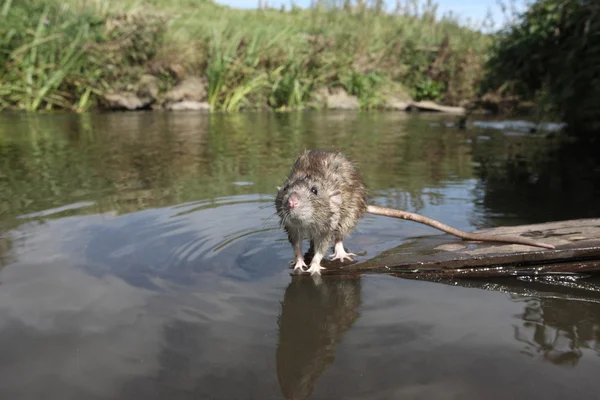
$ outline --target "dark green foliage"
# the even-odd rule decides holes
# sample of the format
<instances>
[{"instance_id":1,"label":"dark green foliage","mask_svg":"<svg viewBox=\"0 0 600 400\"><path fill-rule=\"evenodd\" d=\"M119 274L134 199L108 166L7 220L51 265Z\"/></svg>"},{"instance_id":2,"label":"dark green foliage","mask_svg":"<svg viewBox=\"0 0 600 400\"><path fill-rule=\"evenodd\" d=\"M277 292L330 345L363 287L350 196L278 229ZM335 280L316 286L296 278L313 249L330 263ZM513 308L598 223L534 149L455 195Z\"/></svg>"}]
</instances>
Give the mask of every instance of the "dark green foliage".
<instances>
[{"instance_id":1,"label":"dark green foliage","mask_svg":"<svg viewBox=\"0 0 600 400\"><path fill-rule=\"evenodd\" d=\"M418 101L423 100L440 100L441 96L442 96L445 89L445 85L432 79L427 77L420 81L415 87L412 95L414 99Z\"/></svg>"},{"instance_id":2,"label":"dark green foliage","mask_svg":"<svg viewBox=\"0 0 600 400\"><path fill-rule=\"evenodd\" d=\"M386 84L386 77L377 71L374 71L363 74L352 70L348 75L342 78L342 82L346 88L347 92L357 97L360 103L362 108L371 108L380 105L382 101L380 88Z\"/></svg>"},{"instance_id":3,"label":"dark green foliage","mask_svg":"<svg viewBox=\"0 0 600 400\"><path fill-rule=\"evenodd\" d=\"M581 135L596 131L600 128L600 40L600 5L597 1L551 0L540 0L535 3L509 27L500 33L493 46L492 56L487 66L489 73L483 87L484 91L501 88L519 95L526 99L535 99L547 103L548 111L554 111L569 125L568 129Z\"/></svg>"}]
</instances>

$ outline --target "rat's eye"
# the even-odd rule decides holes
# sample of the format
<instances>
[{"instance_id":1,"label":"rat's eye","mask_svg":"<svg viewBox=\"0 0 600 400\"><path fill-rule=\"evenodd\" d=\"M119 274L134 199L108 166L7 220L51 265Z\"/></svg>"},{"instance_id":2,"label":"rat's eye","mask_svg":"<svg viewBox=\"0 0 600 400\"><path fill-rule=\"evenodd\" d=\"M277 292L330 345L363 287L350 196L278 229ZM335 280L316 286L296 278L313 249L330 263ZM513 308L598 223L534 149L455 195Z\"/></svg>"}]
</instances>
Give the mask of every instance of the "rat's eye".
<instances>
[{"instance_id":1,"label":"rat's eye","mask_svg":"<svg viewBox=\"0 0 600 400\"><path fill-rule=\"evenodd\" d=\"M311 192L316 195L318 194L318 190L317 190L316 186L314 186L311 188Z\"/></svg>"},{"instance_id":2,"label":"rat's eye","mask_svg":"<svg viewBox=\"0 0 600 400\"><path fill-rule=\"evenodd\" d=\"M289 188L289 184L286 184L283 189L285 191L287 191Z\"/></svg>"}]
</instances>

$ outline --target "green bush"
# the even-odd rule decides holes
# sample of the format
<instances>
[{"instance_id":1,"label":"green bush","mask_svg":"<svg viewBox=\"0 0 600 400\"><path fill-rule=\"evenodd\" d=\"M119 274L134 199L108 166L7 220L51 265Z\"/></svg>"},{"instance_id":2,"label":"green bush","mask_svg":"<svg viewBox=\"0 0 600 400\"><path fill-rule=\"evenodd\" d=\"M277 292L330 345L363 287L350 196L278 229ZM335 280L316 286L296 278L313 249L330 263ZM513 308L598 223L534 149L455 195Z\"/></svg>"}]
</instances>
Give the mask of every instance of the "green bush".
<instances>
[{"instance_id":1,"label":"green bush","mask_svg":"<svg viewBox=\"0 0 600 400\"><path fill-rule=\"evenodd\" d=\"M381 87L386 84L386 77L377 71L374 71L363 74L355 71L351 71L345 76L341 80L348 93L356 96L359 100L361 107L368 109L382 104Z\"/></svg>"},{"instance_id":2,"label":"green bush","mask_svg":"<svg viewBox=\"0 0 600 400\"><path fill-rule=\"evenodd\" d=\"M568 124L570 131L583 135L595 132L600 128L600 42L600 9L596 1L539 0L516 18L515 22L499 34L492 47L492 55L487 65L488 75L483 84L484 91L491 91L501 89L521 96L525 99L536 99L546 104L548 111L553 111Z\"/></svg>"},{"instance_id":3,"label":"green bush","mask_svg":"<svg viewBox=\"0 0 600 400\"><path fill-rule=\"evenodd\" d=\"M418 101L423 100L433 100L437 101L441 98L445 89L445 85L430 78L425 78L414 87L413 92L413 98Z\"/></svg>"}]
</instances>

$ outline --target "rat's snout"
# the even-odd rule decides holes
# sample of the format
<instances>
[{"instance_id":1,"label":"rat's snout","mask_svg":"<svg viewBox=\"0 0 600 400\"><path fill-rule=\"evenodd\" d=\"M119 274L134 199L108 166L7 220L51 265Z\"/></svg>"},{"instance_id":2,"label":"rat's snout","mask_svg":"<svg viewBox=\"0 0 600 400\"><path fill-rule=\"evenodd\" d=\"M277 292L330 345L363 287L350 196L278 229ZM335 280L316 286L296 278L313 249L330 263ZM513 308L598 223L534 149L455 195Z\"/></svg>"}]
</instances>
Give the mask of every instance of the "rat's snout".
<instances>
[{"instance_id":1,"label":"rat's snout","mask_svg":"<svg viewBox=\"0 0 600 400\"><path fill-rule=\"evenodd\" d=\"M290 209L294 209L298 207L300 203L300 199L297 193L293 193L289 196L288 201L288 205Z\"/></svg>"}]
</instances>

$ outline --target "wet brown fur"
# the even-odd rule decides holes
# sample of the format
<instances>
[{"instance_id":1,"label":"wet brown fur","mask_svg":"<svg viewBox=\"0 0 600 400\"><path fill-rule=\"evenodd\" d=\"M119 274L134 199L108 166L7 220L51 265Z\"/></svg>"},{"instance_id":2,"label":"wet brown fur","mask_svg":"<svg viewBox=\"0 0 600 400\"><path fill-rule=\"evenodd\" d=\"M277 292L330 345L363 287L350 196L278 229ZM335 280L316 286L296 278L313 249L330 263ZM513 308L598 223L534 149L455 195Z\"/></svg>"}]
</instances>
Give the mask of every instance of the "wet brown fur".
<instances>
[{"instance_id":1,"label":"wet brown fur","mask_svg":"<svg viewBox=\"0 0 600 400\"><path fill-rule=\"evenodd\" d=\"M312 204L312 216L306 219L304 229L305 238L311 239L311 246L314 246L314 239L318 238L326 242L320 250L325 251L330 242L336 238L342 239L350 234L366 211L367 207L366 198L366 188L354 165L342 154L338 152L307 150L298 156L285 182L285 186L278 191L276 198L276 209L291 242L298 233L298 228L290 224L286 224L286 211L283 205L291 193L301 191ZM339 209L330 205L329 197L341 194L341 205ZM318 196L308 196L309 191L314 185L318 188Z\"/></svg>"},{"instance_id":2,"label":"wet brown fur","mask_svg":"<svg viewBox=\"0 0 600 400\"><path fill-rule=\"evenodd\" d=\"M366 213L410 220L428 225L464 239L503 242L550 248L554 246L519 237L497 236L464 232L422 215L389 208L367 205L367 191L362 179L352 162L339 152L308 150L298 156L286 180L284 187L278 189L275 202L277 213L292 245L300 246L296 251L296 260L301 259L299 251L302 239L309 239L314 252L323 255L332 241L341 242L356 226L361 217ZM299 197L302 206L292 211L286 204L292 193ZM317 195L311 191L316 189Z\"/></svg>"}]
</instances>

